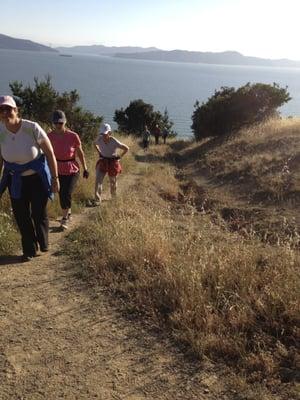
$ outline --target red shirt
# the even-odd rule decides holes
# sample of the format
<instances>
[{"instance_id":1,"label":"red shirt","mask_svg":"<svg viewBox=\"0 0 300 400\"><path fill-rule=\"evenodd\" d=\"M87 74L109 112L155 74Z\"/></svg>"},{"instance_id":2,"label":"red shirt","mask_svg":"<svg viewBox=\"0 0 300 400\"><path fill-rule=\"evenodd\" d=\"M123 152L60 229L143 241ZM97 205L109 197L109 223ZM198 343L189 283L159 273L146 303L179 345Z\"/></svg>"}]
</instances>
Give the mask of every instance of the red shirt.
<instances>
[{"instance_id":1,"label":"red shirt","mask_svg":"<svg viewBox=\"0 0 300 400\"><path fill-rule=\"evenodd\" d=\"M81 144L80 138L77 133L67 130L62 134L58 134L51 131L48 135L50 141L53 147L55 156L57 160L58 168L58 175L69 175L77 173L79 170L79 165L75 158L76 154L76 150Z\"/></svg>"}]
</instances>

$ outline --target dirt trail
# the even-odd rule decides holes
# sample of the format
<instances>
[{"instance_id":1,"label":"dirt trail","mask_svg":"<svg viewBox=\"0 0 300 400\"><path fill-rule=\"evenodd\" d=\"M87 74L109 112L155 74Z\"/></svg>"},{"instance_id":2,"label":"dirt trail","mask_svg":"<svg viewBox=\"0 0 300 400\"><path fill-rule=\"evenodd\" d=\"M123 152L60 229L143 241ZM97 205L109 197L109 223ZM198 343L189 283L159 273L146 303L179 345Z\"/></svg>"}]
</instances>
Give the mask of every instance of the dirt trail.
<instances>
[{"instance_id":1,"label":"dirt trail","mask_svg":"<svg viewBox=\"0 0 300 400\"><path fill-rule=\"evenodd\" d=\"M51 250L28 263L16 263L16 258L2 260L0 267L0 400L81 399L122 399L126 400L151 399L228 399L212 366L206 365L204 369L197 363L187 361L183 354L174 348L168 338L163 338L156 332L151 332L139 322L126 320L116 305L112 305L104 289L100 287L90 287L77 276L81 266L70 266L67 258L62 252L65 233L57 231L58 222L52 220ZM73 227L81 223L87 216L87 211L74 217Z\"/></svg>"}]
</instances>

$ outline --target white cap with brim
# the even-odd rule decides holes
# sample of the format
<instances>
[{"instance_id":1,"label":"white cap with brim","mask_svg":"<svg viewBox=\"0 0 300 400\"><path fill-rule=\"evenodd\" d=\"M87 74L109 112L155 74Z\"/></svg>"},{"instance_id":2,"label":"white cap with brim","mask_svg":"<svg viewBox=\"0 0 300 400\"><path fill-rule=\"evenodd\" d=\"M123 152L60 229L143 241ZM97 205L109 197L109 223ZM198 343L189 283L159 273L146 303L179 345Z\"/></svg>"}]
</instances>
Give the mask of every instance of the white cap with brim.
<instances>
[{"instance_id":1,"label":"white cap with brim","mask_svg":"<svg viewBox=\"0 0 300 400\"><path fill-rule=\"evenodd\" d=\"M7 96L0 96L0 106L5 106L3 105L9 106L13 108L16 108L17 106L15 101L12 96L11 96L5 95Z\"/></svg>"},{"instance_id":2,"label":"white cap with brim","mask_svg":"<svg viewBox=\"0 0 300 400\"><path fill-rule=\"evenodd\" d=\"M100 134L109 134L107 133L111 132L111 126L109 124L105 123L106 124L101 125L100 130Z\"/></svg>"}]
</instances>

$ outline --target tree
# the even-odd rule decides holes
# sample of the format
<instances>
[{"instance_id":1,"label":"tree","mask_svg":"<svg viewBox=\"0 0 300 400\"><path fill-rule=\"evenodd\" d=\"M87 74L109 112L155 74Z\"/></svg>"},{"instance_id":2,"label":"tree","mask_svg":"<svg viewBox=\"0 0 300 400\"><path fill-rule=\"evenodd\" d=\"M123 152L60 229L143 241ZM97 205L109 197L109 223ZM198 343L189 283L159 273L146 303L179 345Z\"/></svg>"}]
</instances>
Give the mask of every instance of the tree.
<instances>
[{"instance_id":1,"label":"tree","mask_svg":"<svg viewBox=\"0 0 300 400\"><path fill-rule=\"evenodd\" d=\"M163 115L159 111L155 111L153 105L146 103L141 99L137 99L130 102L129 106L125 110L122 108L115 111L114 120L118 125L119 130L128 134L141 135L144 129L145 124L146 125L151 128L157 124L162 130L165 126L171 133L171 129L174 123L169 119L168 111L166 109ZM172 132L173 135L176 135L175 132Z\"/></svg>"},{"instance_id":2,"label":"tree","mask_svg":"<svg viewBox=\"0 0 300 400\"><path fill-rule=\"evenodd\" d=\"M164 113L162 117L162 122L163 126L169 133L169 135L173 136L176 136L176 134L174 135L174 132L172 131L173 123L174 122L170 121L169 114L167 108L165 108Z\"/></svg>"},{"instance_id":3,"label":"tree","mask_svg":"<svg viewBox=\"0 0 300 400\"><path fill-rule=\"evenodd\" d=\"M78 133L84 143L90 143L96 136L103 117L96 116L77 105L80 97L76 89L69 92L64 92L61 94L52 87L51 78L48 74L44 80L39 80L36 76L34 79L34 88L29 85L24 87L22 82L14 81L9 84L11 90L14 96L19 100L21 112L23 117L29 119L37 121L48 126L51 126L52 114L55 109L62 109L66 114L68 127Z\"/></svg>"},{"instance_id":4,"label":"tree","mask_svg":"<svg viewBox=\"0 0 300 400\"><path fill-rule=\"evenodd\" d=\"M281 88L276 82L272 85L259 83L253 84L248 83L237 89L230 87L221 87L220 91L215 91L214 95L209 98L207 102L201 104L197 101L194 106L194 111L192 115L192 123L191 127L194 133L196 140L211 136L221 136L235 131L241 128L264 120L273 116L278 115L277 109L285 103L289 101L291 98L286 88Z\"/></svg>"}]
</instances>

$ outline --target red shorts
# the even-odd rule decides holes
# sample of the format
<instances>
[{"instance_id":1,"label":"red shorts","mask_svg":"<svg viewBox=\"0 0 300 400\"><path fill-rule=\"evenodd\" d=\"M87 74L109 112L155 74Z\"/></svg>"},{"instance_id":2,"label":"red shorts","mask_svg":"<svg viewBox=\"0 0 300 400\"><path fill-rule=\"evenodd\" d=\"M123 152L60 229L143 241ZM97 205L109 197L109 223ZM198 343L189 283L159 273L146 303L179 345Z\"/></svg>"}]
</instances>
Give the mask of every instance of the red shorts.
<instances>
[{"instance_id":1,"label":"red shorts","mask_svg":"<svg viewBox=\"0 0 300 400\"><path fill-rule=\"evenodd\" d=\"M119 160L111 159L112 160L106 159L99 159L96 164L96 168L99 168L100 171L104 173L108 173L109 176L117 176L122 170L121 164L120 164Z\"/></svg>"}]
</instances>

